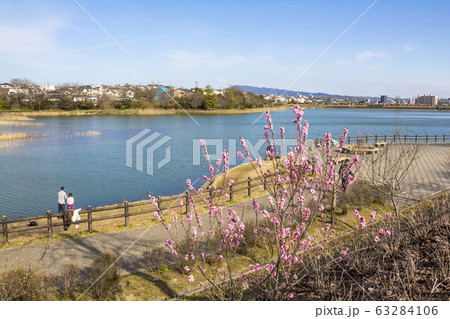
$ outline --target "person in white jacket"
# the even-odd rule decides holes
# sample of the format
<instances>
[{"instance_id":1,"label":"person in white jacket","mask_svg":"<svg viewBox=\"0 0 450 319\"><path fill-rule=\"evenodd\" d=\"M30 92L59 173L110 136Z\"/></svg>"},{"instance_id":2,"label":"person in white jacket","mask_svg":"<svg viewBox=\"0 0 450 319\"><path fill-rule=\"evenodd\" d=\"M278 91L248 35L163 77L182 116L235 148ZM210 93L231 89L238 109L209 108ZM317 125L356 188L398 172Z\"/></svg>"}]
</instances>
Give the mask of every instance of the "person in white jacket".
<instances>
[{"instance_id":1,"label":"person in white jacket","mask_svg":"<svg viewBox=\"0 0 450 319\"><path fill-rule=\"evenodd\" d=\"M65 206L67 199L68 199L66 194L64 190L65 189L63 185L60 189L60 190L58 193L58 201L57 199L58 207L58 214L63 213L65 210Z\"/></svg>"}]
</instances>

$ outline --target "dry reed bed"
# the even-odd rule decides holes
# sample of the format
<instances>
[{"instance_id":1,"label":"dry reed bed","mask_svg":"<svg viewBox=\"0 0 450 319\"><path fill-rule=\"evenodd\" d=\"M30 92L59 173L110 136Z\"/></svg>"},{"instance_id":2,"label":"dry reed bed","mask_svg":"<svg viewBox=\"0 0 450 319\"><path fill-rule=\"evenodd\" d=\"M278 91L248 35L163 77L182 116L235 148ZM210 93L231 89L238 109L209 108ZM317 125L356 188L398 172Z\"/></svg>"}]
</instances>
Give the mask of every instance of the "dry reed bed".
<instances>
[{"instance_id":1,"label":"dry reed bed","mask_svg":"<svg viewBox=\"0 0 450 319\"><path fill-rule=\"evenodd\" d=\"M43 126L44 124L40 122L31 121L25 120L0 120L0 126L13 126L18 127L18 126L22 127L27 126Z\"/></svg>"},{"instance_id":2,"label":"dry reed bed","mask_svg":"<svg viewBox=\"0 0 450 319\"><path fill-rule=\"evenodd\" d=\"M24 139L28 137L26 134L22 133L0 133L0 141L9 141L21 139Z\"/></svg>"},{"instance_id":3,"label":"dry reed bed","mask_svg":"<svg viewBox=\"0 0 450 319\"><path fill-rule=\"evenodd\" d=\"M102 134L101 132L92 130L89 130L85 132L77 132L76 131L75 136L79 137L80 136L84 136L88 137L99 136Z\"/></svg>"}]
</instances>

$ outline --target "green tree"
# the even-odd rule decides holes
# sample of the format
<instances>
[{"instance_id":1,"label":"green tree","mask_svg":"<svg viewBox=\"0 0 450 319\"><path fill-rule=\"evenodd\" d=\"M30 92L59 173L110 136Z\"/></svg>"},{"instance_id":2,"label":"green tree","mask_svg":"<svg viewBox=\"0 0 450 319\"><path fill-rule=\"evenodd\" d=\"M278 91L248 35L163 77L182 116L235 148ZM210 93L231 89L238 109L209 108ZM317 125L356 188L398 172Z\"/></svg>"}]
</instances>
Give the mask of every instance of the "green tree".
<instances>
[{"instance_id":1,"label":"green tree","mask_svg":"<svg viewBox=\"0 0 450 319\"><path fill-rule=\"evenodd\" d=\"M214 93L214 89L209 85L208 84L205 88L204 93L205 93L204 97L203 106L205 109L212 109L217 108L217 103L216 105L217 99L217 94Z\"/></svg>"},{"instance_id":2,"label":"green tree","mask_svg":"<svg viewBox=\"0 0 450 319\"><path fill-rule=\"evenodd\" d=\"M199 88L200 87L195 87L194 89L194 93L198 93L196 92L200 93L204 94L204 93L203 89Z\"/></svg>"},{"instance_id":3,"label":"green tree","mask_svg":"<svg viewBox=\"0 0 450 319\"><path fill-rule=\"evenodd\" d=\"M4 103L2 99L0 97L0 109L2 109L4 105Z\"/></svg>"}]
</instances>

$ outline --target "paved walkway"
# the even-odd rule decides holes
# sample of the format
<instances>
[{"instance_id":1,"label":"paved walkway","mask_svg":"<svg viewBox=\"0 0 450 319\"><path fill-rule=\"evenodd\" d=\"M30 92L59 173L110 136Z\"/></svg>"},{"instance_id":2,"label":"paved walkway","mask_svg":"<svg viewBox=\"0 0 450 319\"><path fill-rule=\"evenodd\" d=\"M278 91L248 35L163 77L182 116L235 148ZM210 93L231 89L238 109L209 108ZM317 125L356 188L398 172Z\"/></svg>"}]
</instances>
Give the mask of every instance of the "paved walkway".
<instances>
[{"instance_id":1,"label":"paved walkway","mask_svg":"<svg viewBox=\"0 0 450 319\"><path fill-rule=\"evenodd\" d=\"M160 225L156 224L148 228L126 230L109 234L101 234L38 244L4 249L0 249L0 270L4 270L29 265L43 270L52 275L57 275L65 264L74 263L83 268L90 267L94 258L105 251L109 251L119 255L124 254L121 262L124 273L132 273L146 269L145 263L142 254L145 245L162 245L168 237L167 231ZM420 152L416 170L406 179L405 183L414 182L413 198L420 198L439 191L450 186L450 143L444 144L432 144L424 145ZM242 212L244 203L239 203L229 207ZM261 206L267 205L265 195L258 198L262 202ZM251 199L244 204L251 206Z\"/></svg>"}]
</instances>

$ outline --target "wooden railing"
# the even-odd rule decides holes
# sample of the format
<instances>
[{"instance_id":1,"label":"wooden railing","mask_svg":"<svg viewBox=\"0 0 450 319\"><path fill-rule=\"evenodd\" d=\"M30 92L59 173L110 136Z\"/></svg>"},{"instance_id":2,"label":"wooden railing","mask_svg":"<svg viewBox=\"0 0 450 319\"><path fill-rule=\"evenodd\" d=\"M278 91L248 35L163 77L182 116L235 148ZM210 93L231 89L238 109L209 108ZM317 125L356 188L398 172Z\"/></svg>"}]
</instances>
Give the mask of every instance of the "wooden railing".
<instances>
[{"instance_id":1,"label":"wooden railing","mask_svg":"<svg viewBox=\"0 0 450 319\"><path fill-rule=\"evenodd\" d=\"M396 134L392 135L374 135L352 136L348 136L346 142L348 144L373 143L387 142L388 143L431 143L446 142L450 142L450 135L407 135ZM335 140L339 141L339 137L335 138Z\"/></svg>"},{"instance_id":2,"label":"wooden railing","mask_svg":"<svg viewBox=\"0 0 450 319\"><path fill-rule=\"evenodd\" d=\"M47 237L52 238L54 233L54 229L66 225L87 224L87 231L92 233L94 222L116 219L123 219L123 225L126 227L130 226L130 217L154 213L156 210L150 200L131 203L125 201L121 204L106 207L94 208L90 205L86 209L79 212L80 220L75 222L65 223L59 220L55 223L53 219L64 216L62 213L58 214L53 213L49 210L43 215L19 218L9 219L5 216L2 216L0 232L3 238L3 246L9 242L9 234L14 233L19 233L21 234L34 231L41 229L46 229ZM161 210L170 209L177 211L180 199L183 203L183 210L187 213L189 209L189 195L197 202L199 197L196 193L187 191L183 194L164 198L158 197L156 203ZM266 190L266 182L259 183L248 176L248 180L237 182L229 186L226 192L229 196L229 201L233 201L238 192L246 191L247 196L252 196L252 189L260 186L261 190ZM41 221L45 220L45 225L31 226L25 226L25 223L33 221ZM204 193L214 198L225 195L223 194L214 194L214 190L203 190ZM113 212L121 209L122 213L114 213L104 216L99 216L101 212ZM131 213L130 208L143 206L145 209ZM11 227L20 224L21 227ZM170 205L163 205L170 202Z\"/></svg>"}]
</instances>

